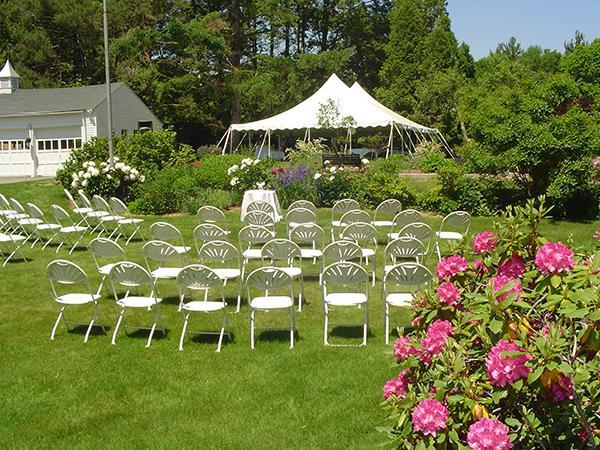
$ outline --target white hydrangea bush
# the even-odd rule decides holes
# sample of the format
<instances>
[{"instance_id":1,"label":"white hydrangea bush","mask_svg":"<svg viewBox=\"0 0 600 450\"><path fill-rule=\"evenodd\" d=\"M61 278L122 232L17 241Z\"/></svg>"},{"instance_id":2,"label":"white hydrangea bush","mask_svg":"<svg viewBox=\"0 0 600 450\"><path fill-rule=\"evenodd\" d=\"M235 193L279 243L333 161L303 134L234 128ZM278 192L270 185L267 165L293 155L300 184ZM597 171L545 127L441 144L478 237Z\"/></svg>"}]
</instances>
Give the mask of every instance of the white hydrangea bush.
<instances>
[{"instance_id":1,"label":"white hydrangea bush","mask_svg":"<svg viewBox=\"0 0 600 450\"><path fill-rule=\"evenodd\" d=\"M118 157L114 157L114 166L111 167L109 161L104 161L98 164L94 161L84 161L80 171L71 173L72 180L70 186L72 191L77 191L81 189L88 195L93 195L97 194L107 197L116 196L122 199L126 199L137 184L145 182L145 176L136 169L120 161Z\"/></svg>"},{"instance_id":2,"label":"white hydrangea bush","mask_svg":"<svg viewBox=\"0 0 600 450\"><path fill-rule=\"evenodd\" d=\"M243 158L239 165L235 164L229 167L227 171L230 178L229 183L233 190L242 193L247 190L260 189L271 189L273 178L269 171L270 161L256 158Z\"/></svg>"}]
</instances>

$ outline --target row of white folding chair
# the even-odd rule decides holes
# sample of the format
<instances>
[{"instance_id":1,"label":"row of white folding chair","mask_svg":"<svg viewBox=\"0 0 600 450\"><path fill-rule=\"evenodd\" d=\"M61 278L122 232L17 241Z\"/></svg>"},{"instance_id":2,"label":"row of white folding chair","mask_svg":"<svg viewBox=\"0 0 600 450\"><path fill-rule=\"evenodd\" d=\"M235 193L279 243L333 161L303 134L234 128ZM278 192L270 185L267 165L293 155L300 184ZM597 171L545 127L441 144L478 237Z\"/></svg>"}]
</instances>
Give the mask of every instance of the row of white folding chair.
<instances>
[{"instance_id":1,"label":"row of white folding chair","mask_svg":"<svg viewBox=\"0 0 600 450\"><path fill-rule=\"evenodd\" d=\"M225 215L223 211L218 208L208 205L206 205L199 208L196 214L199 224L210 224L217 225L224 230L229 234L229 229L227 220Z\"/></svg>"}]
</instances>

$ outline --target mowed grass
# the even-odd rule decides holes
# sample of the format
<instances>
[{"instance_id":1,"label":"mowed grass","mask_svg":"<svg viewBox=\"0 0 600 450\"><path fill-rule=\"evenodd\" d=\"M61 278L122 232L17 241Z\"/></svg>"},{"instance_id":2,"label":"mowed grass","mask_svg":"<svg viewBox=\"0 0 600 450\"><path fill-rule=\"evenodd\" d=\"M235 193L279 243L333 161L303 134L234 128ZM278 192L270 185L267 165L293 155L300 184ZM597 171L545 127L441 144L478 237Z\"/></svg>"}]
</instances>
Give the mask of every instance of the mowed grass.
<instances>
[{"instance_id":1,"label":"mowed grass","mask_svg":"<svg viewBox=\"0 0 600 450\"><path fill-rule=\"evenodd\" d=\"M372 448L386 439L374 429L385 421L380 405L383 382L396 375L390 348L384 344L381 275L383 247L379 248L377 286L369 288L369 339L367 347L323 347L323 311L317 278L320 266L304 265L304 270L310 274L305 285L306 305L296 316L297 340L294 350L289 350L288 332L267 332L260 335L255 351L250 350L248 308L244 301L239 315L229 306L231 341L226 341L220 354L215 353L217 338L187 339L183 353L176 350L182 325L174 283L160 282L159 293L164 299L161 309L167 330L166 338L157 333L150 349L144 349L147 333L119 334L116 347L109 344L119 310L104 290L99 321L108 326L106 336L98 328L84 345L82 328L69 332L60 324L55 342L48 337L57 313L45 275L46 264L57 257L71 260L83 267L96 287L100 281L90 254L83 247L69 256L64 248L57 255L51 247L42 252L39 245L24 252L31 261L10 263L0 271L0 347L2 354L0 448L62 447L91 448L195 447L200 448ZM33 201L48 211L52 202L68 206L60 188L51 182L32 182L0 186L0 192L24 202ZM549 238L566 240L571 233L576 244L590 248L598 223L546 222L542 228ZM360 343L360 327L340 327L335 324L360 323L363 311L332 311L333 342ZM147 238L149 223L163 219L181 228L189 246L196 219L189 216L145 217L144 233ZM275 312L258 315L257 325L287 326L287 315ZM189 327L197 329L218 329L220 317L194 316ZM92 310L81 306L67 311L67 319L87 321ZM131 315L128 324L149 324L154 315L143 311ZM140 241L126 247L128 259L142 263ZM491 218L474 218L473 233L491 228ZM227 214L234 237L240 227L238 211ZM329 210L319 211L319 222L328 232ZM236 291L233 286L227 288L228 301L233 305ZM409 313L394 313L395 322L406 321ZM426 222L439 227L440 217L426 216ZM278 224L278 235L284 237L284 225ZM427 262L434 268L436 257Z\"/></svg>"}]
</instances>

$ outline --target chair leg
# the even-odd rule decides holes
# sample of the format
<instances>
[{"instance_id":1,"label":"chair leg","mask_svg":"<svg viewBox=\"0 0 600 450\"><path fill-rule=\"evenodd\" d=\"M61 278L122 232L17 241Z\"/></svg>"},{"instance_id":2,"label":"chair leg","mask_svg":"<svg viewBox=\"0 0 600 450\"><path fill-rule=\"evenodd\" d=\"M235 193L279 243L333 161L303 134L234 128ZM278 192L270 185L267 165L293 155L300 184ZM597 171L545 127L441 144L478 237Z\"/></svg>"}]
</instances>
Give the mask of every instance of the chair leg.
<instances>
[{"instance_id":1,"label":"chair leg","mask_svg":"<svg viewBox=\"0 0 600 450\"><path fill-rule=\"evenodd\" d=\"M227 313L225 309L223 309L224 314L221 328L220 333L218 344L216 352L220 354L221 349L224 332L227 322Z\"/></svg>"},{"instance_id":2,"label":"chair leg","mask_svg":"<svg viewBox=\"0 0 600 450\"><path fill-rule=\"evenodd\" d=\"M328 340L327 332L328 330L328 309L327 304L325 304L324 321L324 345L329 345Z\"/></svg>"},{"instance_id":3,"label":"chair leg","mask_svg":"<svg viewBox=\"0 0 600 450\"><path fill-rule=\"evenodd\" d=\"M293 304L290 308L290 349L294 349L294 336L295 324L294 309Z\"/></svg>"},{"instance_id":4,"label":"chair leg","mask_svg":"<svg viewBox=\"0 0 600 450\"><path fill-rule=\"evenodd\" d=\"M116 345L116 339L117 333L123 318L125 310L125 308L122 308L113 333L111 343L112 345Z\"/></svg>"},{"instance_id":5,"label":"chair leg","mask_svg":"<svg viewBox=\"0 0 600 450\"><path fill-rule=\"evenodd\" d=\"M255 347L255 333L254 329L255 323L254 310L252 309L250 313L251 329L250 337L251 343L251 349L253 350Z\"/></svg>"},{"instance_id":6,"label":"chair leg","mask_svg":"<svg viewBox=\"0 0 600 450\"><path fill-rule=\"evenodd\" d=\"M435 244L436 251L438 256L438 260L441 261L441 251L439 243L439 239L436 239Z\"/></svg>"},{"instance_id":7,"label":"chair leg","mask_svg":"<svg viewBox=\"0 0 600 450\"><path fill-rule=\"evenodd\" d=\"M368 310L367 305L365 302L364 309L364 316L363 335L363 339L362 346L366 346L367 342L368 326Z\"/></svg>"},{"instance_id":8,"label":"chair leg","mask_svg":"<svg viewBox=\"0 0 600 450\"><path fill-rule=\"evenodd\" d=\"M179 351L183 351L183 344L185 336L189 318L189 313L185 315L184 320L182 331L179 343Z\"/></svg>"},{"instance_id":9,"label":"chair leg","mask_svg":"<svg viewBox=\"0 0 600 450\"><path fill-rule=\"evenodd\" d=\"M389 305L386 300L385 305L385 342L387 346L389 343Z\"/></svg>"},{"instance_id":10,"label":"chair leg","mask_svg":"<svg viewBox=\"0 0 600 450\"><path fill-rule=\"evenodd\" d=\"M242 279L240 275L238 293L237 300L237 304L236 313L239 313L241 305L241 301L242 283Z\"/></svg>"},{"instance_id":11,"label":"chair leg","mask_svg":"<svg viewBox=\"0 0 600 450\"><path fill-rule=\"evenodd\" d=\"M54 340L56 330L58 325L62 318L65 307L66 306L62 306L60 310L54 325L52 329L50 339L53 340Z\"/></svg>"},{"instance_id":12,"label":"chair leg","mask_svg":"<svg viewBox=\"0 0 600 450\"><path fill-rule=\"evenodd\" d=\"M304 295L304 287L303 276L301 273L300 278L300 290L299 297L298 312L301 312L302 310L302 302Z\"/></svg>"}]
</instances>

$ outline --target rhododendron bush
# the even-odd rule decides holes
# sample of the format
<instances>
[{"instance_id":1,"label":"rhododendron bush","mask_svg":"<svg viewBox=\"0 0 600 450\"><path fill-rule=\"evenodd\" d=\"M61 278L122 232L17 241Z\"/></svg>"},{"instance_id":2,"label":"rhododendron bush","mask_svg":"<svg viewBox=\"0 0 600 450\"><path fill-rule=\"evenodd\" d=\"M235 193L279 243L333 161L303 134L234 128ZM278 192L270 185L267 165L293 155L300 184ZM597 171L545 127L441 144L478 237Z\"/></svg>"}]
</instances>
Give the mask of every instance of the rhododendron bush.
<instances>
[{"instance_id":1,"label":"rhododendron bush","mask_svg":"<svg viewBox=\"0 0 600 450\"><path fill-rule=\"evenodd\" d=\"M600 448L600 354L600 255L586 254L565 243L547 241L539 232L539 224L549 211L541 198L522 207L508 209L495 225L494 230L483 233L459 247L461 252L443 258L437 266L435 282L428 291L416 293L411 327L399 330L400 335L393 347L394 363L390 379L383 388L384 406L391 424L380 428L402 448L469 448L477 450L577 448Z\"/></svg>"}]
</instances>

